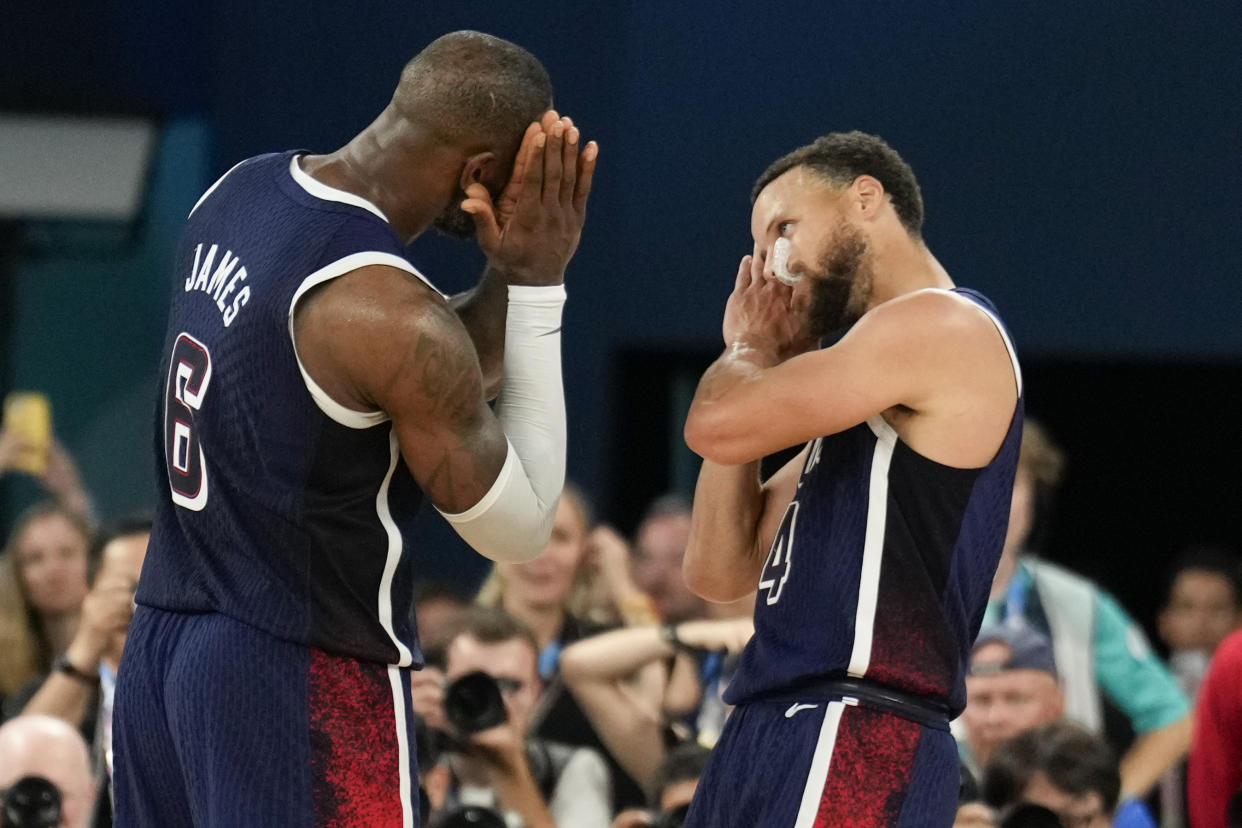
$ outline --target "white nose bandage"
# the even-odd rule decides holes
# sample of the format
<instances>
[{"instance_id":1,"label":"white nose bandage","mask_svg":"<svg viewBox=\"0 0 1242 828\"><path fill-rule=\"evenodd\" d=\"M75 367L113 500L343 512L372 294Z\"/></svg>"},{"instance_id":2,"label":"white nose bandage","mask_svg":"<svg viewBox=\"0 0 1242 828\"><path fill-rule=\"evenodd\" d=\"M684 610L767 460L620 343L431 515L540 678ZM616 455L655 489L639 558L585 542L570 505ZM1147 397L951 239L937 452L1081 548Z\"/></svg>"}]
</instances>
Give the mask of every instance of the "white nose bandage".
<instances>
[{"instance_id":1,"label":"white nose bandage","mask_svg":"<svg viewBox=\"0 0 1242 828\"><path fill-rule=\"evenodd\" d=\"M773 246L772 260L773 274L784 284L790 286L796 285L802 277L789 272L787 265L792 245L789 239L783 237L777 239Z\"/></svg>"}]
</instances>

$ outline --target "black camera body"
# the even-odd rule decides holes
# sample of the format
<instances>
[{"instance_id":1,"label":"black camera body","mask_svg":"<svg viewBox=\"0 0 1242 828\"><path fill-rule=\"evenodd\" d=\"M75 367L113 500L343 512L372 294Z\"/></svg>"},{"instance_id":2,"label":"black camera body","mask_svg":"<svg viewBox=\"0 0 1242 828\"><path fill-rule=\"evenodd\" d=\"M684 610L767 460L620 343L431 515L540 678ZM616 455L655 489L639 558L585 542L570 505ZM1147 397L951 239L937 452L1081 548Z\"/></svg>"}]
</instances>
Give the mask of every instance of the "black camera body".
<instances>
[{"instance_id":1,"label":"black camera body","mask_svg":"<svg viewBox=\"0 0 1242 828\"><path fill-rule=\"evenodd\" d=\"M450 683L446 689L443 705L446 718L458 733L466 735L477 733L505 723L508 717L501 689L493 677L482 671L475 671L461 676Z\"/></svg>"},{"instance_id":2,"label":"black camera body","mask_svg":"<svg viewBox=\"0 0 1242 828\"><path fill-rule=\"evenodd\" d=\"M59 789L46 778L38 776L27 776L18 780L5 792L2 809L0 813L0 828L56 828L61 824L63 798Z\"/></svg>"}]
</instances>

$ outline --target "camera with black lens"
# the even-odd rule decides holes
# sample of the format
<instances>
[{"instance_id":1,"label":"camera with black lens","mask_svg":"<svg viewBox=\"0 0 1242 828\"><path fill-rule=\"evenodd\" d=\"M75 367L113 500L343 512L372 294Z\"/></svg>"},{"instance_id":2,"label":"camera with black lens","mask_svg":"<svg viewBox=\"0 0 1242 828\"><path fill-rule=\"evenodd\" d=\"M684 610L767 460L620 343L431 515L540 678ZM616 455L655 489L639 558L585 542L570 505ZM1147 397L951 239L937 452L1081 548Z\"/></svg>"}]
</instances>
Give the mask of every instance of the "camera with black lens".
<instances>
[{"instance_id":1,"label":"camera with black lens","mask_svg":"<svg viewBox=\"0 0 1242 828\"><path fill-rule=\"evenodd\" d=\"M500 685L495 678L482 671L475 671L463 675L451 682L446 689L443 705L446 718L459 734L467 735L477 733L505 723L508 717Z\"/></svg>"},{"instance_id":2,"label":"camera with black lens","mask_svg":"<svg viewBox=\"0 0 1242 828\"><path fill-rule=\"evenodd\" d=\"M56 828L60 825L62 816L62 794L56 786L45 778L37 776L27 776L20 779L3 793L3 804L0 810L0 828Z\"/></svg>"}]
</instances>

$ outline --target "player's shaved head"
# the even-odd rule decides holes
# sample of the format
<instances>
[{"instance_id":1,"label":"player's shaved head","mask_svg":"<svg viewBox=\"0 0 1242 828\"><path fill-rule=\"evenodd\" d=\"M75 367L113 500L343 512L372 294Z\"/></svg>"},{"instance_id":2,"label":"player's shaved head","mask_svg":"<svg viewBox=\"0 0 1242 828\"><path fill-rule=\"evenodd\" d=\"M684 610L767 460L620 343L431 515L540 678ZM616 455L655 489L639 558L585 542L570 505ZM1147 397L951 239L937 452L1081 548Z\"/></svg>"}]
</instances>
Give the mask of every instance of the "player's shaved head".
<instances>
[{"instance_id":1,"label":"player's shaved head","mask_svg":"<svg viewBox=\"0 0 1242 828\"><path fill-rule=\"evenodd\" d=\"M405 66L391 105L403 118L435 131L442 140L456 144L490 146L497 143L517 145L525 128L551 107L553 94L550 78L539 60L520 46L496 37L475 31L457 31L436 39Z\"/></svg>"}]
</instances>

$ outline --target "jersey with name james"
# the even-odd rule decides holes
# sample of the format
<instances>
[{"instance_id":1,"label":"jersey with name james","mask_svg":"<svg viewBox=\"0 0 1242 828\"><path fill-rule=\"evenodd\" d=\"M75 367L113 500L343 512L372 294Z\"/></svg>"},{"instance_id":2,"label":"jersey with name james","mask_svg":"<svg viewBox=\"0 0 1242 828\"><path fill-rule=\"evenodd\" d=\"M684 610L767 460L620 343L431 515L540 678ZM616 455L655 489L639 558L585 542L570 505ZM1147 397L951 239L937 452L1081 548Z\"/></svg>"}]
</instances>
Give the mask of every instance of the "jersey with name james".
<instances>
[{"instance_id":1,"label":"jersey with name james","mask_svg":"<svg viewBox=\"0 0 1242 828\"><path fill-rule=\"evenodd\" d=\"M325 186L301 170L297 152L257 156L236 166L207 191L189 216L176 254L172 302L161 379L165 389L157 416L156 450L161 493L137 602L178 612L219 612L286 640L369 661L407 666L422 662L413 617L413 576L410 549L399 528L410 523L421 502L421 493L403 462L387 415L349 410L326 395L303 368L294 347L293 312L298 301L315 286L369 264L396 267L425 282L404 256L402 242L379 209L361 197Z\"/></svg>"},{"instance_id":2,"label":"jersey with name james","mask_svg":"<svg viewBox=\"0 0 1242 828\"><path fill-rule=\"evenodd\" d=\"M1022 431L1023 406L1019 368L1007 333L990 302L974 291L956 287L952 292L982 308L994 321L1010 354L1019 394L1006 436L995 458L985 467L964 469L939 464L908 447L880 415L843 432L816 439L809 447L798 487L783 517L760 578L755 615L755 634L745 649L725 700L734 704L828 678L863 678L915 695L957 714L965 705L964 675L970 648L979 628L1006 532Z\"/></svg>"}]
</instances>

